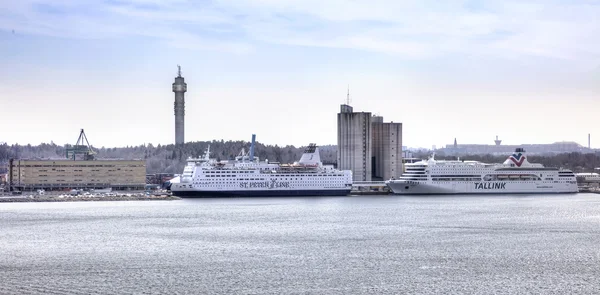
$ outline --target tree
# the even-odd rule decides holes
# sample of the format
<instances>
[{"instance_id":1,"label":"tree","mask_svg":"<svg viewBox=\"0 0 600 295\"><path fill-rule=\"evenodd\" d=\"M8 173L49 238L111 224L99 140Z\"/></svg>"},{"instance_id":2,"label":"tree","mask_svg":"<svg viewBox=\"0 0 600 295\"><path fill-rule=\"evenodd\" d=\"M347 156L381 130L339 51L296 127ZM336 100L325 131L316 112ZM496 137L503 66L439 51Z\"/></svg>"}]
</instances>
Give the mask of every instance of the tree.
<instances>
[{"instance_id":1,"label":"tree","mask_svg":"<svg viewBox=\"0 0 600 295\"><path fill-rule=\"evenodd\" d=\"M96 159L146 159L147 174L161 173L181 173L186 163L185 158L190 155L196 157L202 156L208 145L211 145L211 158L226 159L233 159L243 147L247 153L251 144L247 141L215 141L189 142L182 147L177 147L173 145L158 145L154 148L149 144L144 148L137 146L118 148L100 148L97 152ZM556 155L529 155L529 161L533 163L540 163L548 167L559 167L571 169L577 172L592 172L595 167L600 167L600 154L565 153ZM5 163L11 158L65 158L65 146L60 146L43 143L35 146L9 145L5 143L0 143L0 163ZM305 147L269 145L256 142L255 147L255 155L262 160L278 161L284 163L298 161ZM460 157L465 160L475 160L490 163L503 163L508 156L482 155L469 155ZM327 145L319 148L322 161L332 163L336 161L337 149L336 145ZM437 159L452 159L456 161L456 157L435 154ZM423 152L421 158L427 158L430 153Z\"/></svg>"}]
</instances>

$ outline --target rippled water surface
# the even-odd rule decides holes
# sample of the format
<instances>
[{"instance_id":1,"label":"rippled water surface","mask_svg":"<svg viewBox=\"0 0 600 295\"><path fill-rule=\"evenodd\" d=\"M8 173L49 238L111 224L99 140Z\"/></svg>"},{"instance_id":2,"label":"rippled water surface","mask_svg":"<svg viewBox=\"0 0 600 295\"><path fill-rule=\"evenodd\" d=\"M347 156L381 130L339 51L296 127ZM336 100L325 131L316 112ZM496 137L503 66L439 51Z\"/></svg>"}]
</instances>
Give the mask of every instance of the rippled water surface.
<instances>
[{"instance_id":1,"label":"rippled water surface","mask_svg":"<svg viewBox=\"0 0 600 295\"><path fill-rule=\"evenodd\" d=\"M373 294L432 293L523 294L532 293L555 294L600 294L600 195L579 194L554 196L478 196L422 197L380 196L321 198L269 198L191 199L176 201L145 201L0 204L0 294L177 294Z\"/></svg>"}]
</instances>

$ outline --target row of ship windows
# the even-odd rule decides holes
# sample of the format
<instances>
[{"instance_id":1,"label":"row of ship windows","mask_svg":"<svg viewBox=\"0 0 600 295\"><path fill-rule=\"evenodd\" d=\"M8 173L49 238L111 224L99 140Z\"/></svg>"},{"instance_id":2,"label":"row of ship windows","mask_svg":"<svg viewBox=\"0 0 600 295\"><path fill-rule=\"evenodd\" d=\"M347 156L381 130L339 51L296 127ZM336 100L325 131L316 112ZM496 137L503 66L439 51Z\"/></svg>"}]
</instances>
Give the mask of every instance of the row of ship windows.
<instances>
[{"instance_id":1,"label":"row of ship windows","mask_svg":"<svg viewBox=\"0 0 600 295\"><path fill-rule=\"evenodd\" d=\"M91 182L95 182L106 181L108 180L98 180L90 179L87 181ZM65 182L68 180L61 179L59 179L54 181L58 182ZM79 179L75 179L71 181L77 182L81 182L85 180ZM42 182L48 182L48 180L39 180ZM116 181L115 179L114 181Z\"/></svg>"},{"instance_id":2,"label":"row of ship windows","mask_svg":"<svg viewBox=\"0 0 600 295\"><path fill-rule=\"evenodd\" d=\"M214 173L218 174L233 173L254 173L254 171L252 170L243 171L239 171L235 170L237 171L204 171L204 173Z\"/></svg>"},{"instance_id":3,"label":"row of ship windows","mask_svg":"<svg viewBox=\"0 0 600 295\"><path fill-rule=\"evenodd\" d=\"M431 167L430 169L434 170L438 169L443 170L449 170L447 169L456 170L483 170L488 169L490 168L482 167ZM407 170L424 170L428 167L406 167Z\"/></svg>"},{"instance_id":4,"label":"row of ship windows","mask_svg":"<svg viewBox=\"0 0 600 295\"><path fill-rule=\"evenodd\" d=\"M193 182L193 184L201 185L214 184L234 184L238 186L239 182L237 182L217 181L207 181L203 182ZM320 181L307 181L305 182L301 182L302 185L307 184L345 184L345 182L341 181L334 182L326 181L328 182ZM293 184L298 184L295 182L290 182Z\"/></svg>"},{"instance_id":5,"label":"row of ship windows","mask_svg":"<svg viewBox=\"0 0 600 295\"><path fill-rule=\"evenodd\" d=\"M461 176L449 175L445 176L441 175L436 175L431 177L432 181L481 181L483 178L483 181L507 181L524 180L531 181L533 180L541 182L542 178L535 175L512 175L512 177L499 177L496 175L487 175L483 177L473 175ZM425 175L422 176L418 175L414 175L410 176L403 176L399 178L409 180L421 180L425 181L429 178ZM553 181L555 178L547 177L543 180L548 181Z\"/></svg>"},{"instance_id":6,"label":"row of ship windows","mask_svg":"<svg viewBox=\"0 0 600 295\"><path fill-rule=\"evenodd\" d=\"M62 169L53 169L49 171L53 172L51 173L62 172L83 172L83 170L79 169L68 170ZM121 171L125 172L130 171L128 172L132 172L135 170L125 169L121 170L121 168L119 168L115 170L103 170L102 172L110 172ZM100 172L102 171L99 169L93 169L89 170L86 170L86 172ZM48 172L47 168L43 170L37 170L37 172Z\"/></svg>"},{"instance_id":7,"label":"row of ship windows","mask_svg":"<svg viewBox=\"0 0 600 295\"><path fill-rule=\"evenodd\" d=\"M145 165L121 165L117 166L113 165L21 165L20 167L145 167ZM15 164L14 168L18 168L19 166Z\"/></svg>"},{"instance_id":8,"label":"row of ship windows","mask_svg":"<svg viewBox=\"0 0 600 295\"><path fill-rule=\"evenodd\" d=\"M540 178L527 178L523 177L521 178L499 179L483 179L483 181L512 181L510 182L517 181L542 181L542 179ZM430 180L435 181L482 181L482 179L480 178L445 178L441 177L443 178L433 178ZM414 178L407 177L403 177L400 179L406 180L427 181L427 180L428 179L412 177ZM545 178L544 181L554 181L554 179L552 178Z\"/></svg>"},{"instance_id":9,"label":"row of ship windows","mask_svg":"<svg viewBox=\"0 0 600 295\"><path fill-rule=\"evenodd\" d=\"M480 182L483 180L479 179L467 179L469 178L463 179L458 179L454 178L450 179L445 179L442 178L438 179L432 179L433 182L446 182L450 181L455 182ZM541 181L541 179L508 179L504 180L485 180L483 181L490 182L494 181L509 182L524 182L537 181ZM543 182L551 182L554 180L546 180ZM409 179L412 180L420 180L418 179Z\"/></svg>"},{"instance_id":10,"label":"row of ship windows","mask_svg":"<svg viewBox=\"0 0 600 295\"><path fill-rule=\"evenodd\" d=\"M480 176L479 178L432 178L432 181L481 181L481 180Z\"/></svg>"},{"instance_id":11,"label":"row of ship windows","mask_svg":"<svg viewBox=\"0 0 600 295\"><path fill-rule=\"evenodd\" d=\"M206 175L203 177L236 177L235 173L231 175ZM284 178L283 177L279 178L275 178L278 179L288 180L288 178L289 177L289 178L290 180L295 179L297 180L299 178L293 178L288 175L285 176L289 176L288 177ZM318 177L328 176L330 175L322 175ZM306 176L314 176L312 175L303 175ZM293 175L296 176L303 176L301 175ZM192 176L190 175L183 175L186 176ZM199 176L195 177L197 178L201 177ZM305 178L301 178L301 180L303 179ZM262 179L264 179L263 177ZM246 180L248 180L247 178Z\"/></svg>"},{"instance_id":12,"label":"row of ship windows","mask_svg":"<svg viewBox=\"0 0 600 295\"><path fill-rule=\"evenodd\" d=\"M539 178L536 174L486 174L483 178L487 180L486 178L493 179L498 179L513 178L524 177L537 178L541 179L541 177L551 177L547 175L540 174ZM449 178L447 177L458 178L480 178L480 175L452 174L437 174L435 175L431 175L432 178L437 178L442 177ZM426 178L430 176L426 174L403 173L402 177L419 178ZM559 174L558 177L575 177L575 175Z\"/></svg>"},{"instance_id":13,"label":"row of ship windows","mask_svg":"<svg viewBox=\"0 0 600 295\"><path fill-rule=\"evenodd\" d=\"M415 173L419 174L427 172L424 168L420 169L416 169L407 167L406 170L407 173ZM575 176L572 172L560 171L558 172L560 176ZM468 170L478 172L486 172L490 170L488 169L475 169L469 168L471 169L462 169L464 170ZM455 168L451 167L441 167L444 170L450 170L450 168L452 168L452 170L456 170Z\"/></svg>"},{"instance_id":14,"label":"row of ship windows","mask_svg":"<svg viewBox=\"0 0 600 295\"><path fill-rule=\"evenodd\" d=\"M544 183L548 182L553 183L564 183L575 184L578 182L574 181L544 181ZM515 180L517 181L507 181L505 182L516 183L531 183L531 181ZM471 181L467 181L461 180L463 181L452 181L455 183L471 183L481 181L479 180ZM443 182L448 182L446 181L432 181L436 183ZM418 181L419 180L415 181L418 182Z\"/></svg>"},{"instance_id":15,"label":"row of ship windows","mask_svg":"<svg viewBox=\"0 0 600 295\"><path fill-rule=\"evenodd\" d=\"M294 175L292 176L301 177L340 177L343 175ZM230 175L204 175L204 177L235 177L238 175L232 174ZM269 176L280 177L288 177L291 175L271 175ZM183 175L186 176L190 176L190 174L186 174L188 175ZM200 177L200 174L199 176L196 177Z\"/></svg>"},{"instance_id":16,"label":"row of ship windows","mask_svg":"<svg viewBox=\"0 0 600 295\"><path fill-rule=\"evenodd\" d=\"M235 180L259 180L264 181L273 179L274 180L280 180L278 181L285 180L304 180L304 178L294 178L288 177L290 178L272 178L268 179L264 178L238 178ZM327 179L327 181L331 181L333 180ZM306 179L309 180L316 180L314 179ZM326 180L324 179L316 179L319 180ZM200 177L196 177L197 180ZM214 176L209 176L212 177ZM208 175L207 177L209 177ZM223 177L225 177L224 175Z\"/></svg>"},{"instance_id":17,"label":"row of ship windows","mask_svg":"<svg viewBox=\"0 0 600 295\"><path fill-rule=\"evenodd\" d=\"M446 173L456 171L456 169L451 169L445 170L447 169L441 170L433 170L432 168L431 173ZM488 173L491 171L488 169L483 169L479 170L473 169L468 169L468 172L481 173ZM408 173L426 173L430 171L422 170L406 169L405 172Z\"/></svg>"},{"instance_id":18,"label":"row of ship windows","mask_svg":"<svg viewBox=\"0 0 600 295\"><path fill-rule=\"evenodd\" d=\"M225 172L225 171L220 172L212 171L204 171L205 174L211 174L206 176L209 177L232 177L237 175L234 173L249 173L254 174L254 171L229 171ZM338 177L345 176L342 174L321 174L317 175L305 174L295 174L294 176L315 177L321 176L330 177ZM273 176L288 176L291 174L270 174ZM214 173L216 175L211 175Z\"/></svg>"},{"instance_id":19,"label":"row of ship windows","mask_svg":"<svg viewBox=\"0 0 600 295\"><path fill-rule=\"evenodd\" d=\"M430 181L437 182L481 182L482 180L481 178L431 178L433 179ZM495 181L510 182L516 182L520 183L520 182L543 181L540 179L527 179L522 178L518 179L514 179L492 180L483 180L489 182ZM560 181L549 178L544 180L544 182L567 183L574 183L571 181ZM403 180L423 182L428 180L427 179L411 178L400 178Z\"/></svg>"},{"instance_id":20,"label":"row of ship windows","mask_svg":"<svg viewBox=\"0 0 600 295\"><path fill-rule=\"evenodd\" d=\"M86 181L88 181L88 184L101 183L109 182L114 183L118 182L117 181L116 179L114 180L98 180L90 179ZM84 180L78 179L76 179L71 181L75 182L81 182ZM68 182L65 180L57 180L55 181L51 181L54 182ZM48 180L37 180L41 183L42 182L48 182ZM133 180L129 180L129 179L124 182L133 182ZM123 181L122 179L121 181ZM71 182L70 180L69 182Z\"/></svg>"}]
</instances>

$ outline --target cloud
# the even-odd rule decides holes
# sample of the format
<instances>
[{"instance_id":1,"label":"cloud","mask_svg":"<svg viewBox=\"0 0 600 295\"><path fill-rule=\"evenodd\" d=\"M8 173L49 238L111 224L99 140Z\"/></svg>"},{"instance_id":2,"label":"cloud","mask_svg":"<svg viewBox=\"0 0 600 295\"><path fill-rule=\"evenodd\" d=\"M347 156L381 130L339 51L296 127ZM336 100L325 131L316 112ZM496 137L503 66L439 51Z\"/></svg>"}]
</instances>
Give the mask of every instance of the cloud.
<instances>
[{"instance_id":1,"label":"cloud","mask_svg":"<svg viewBox=\"0 0 600 295\"><path fill-rule=\"evenodd\" d=\"M502 57L515 55L560 59L572 61L586 61L600 56L600 40L591 36L600 36L600 24L597 17L600 13L600 5L594 5L590 2L554 1L501 1L479 1L476 9L466 1L451 1L441 3L437 1L350 1L334 0L325 2L312 0L282 1L268 0L260 1L220 0L221 4L233 10L249 12L259 16L244 24L244 28L253 38L270 42L297 45L362 49L389 53L403 56L421 58L457 53L496 55ZM287 18L277 17L284 14Z\"/></svg>"},{"instance_id":2,"label":"cloud","mask_svg":"<svg viewBox=\"0 0 600 295\"><path fill-rule=\"evenodd\" d=\"M145 0L101 2L95 1L62 0L47 4L39 0L25 0L0 4L0 29L8 31L14 30L21 34L79 39L103 39L126 38L133 36L139 36L152 38L174 47L193 49L224 51L239 54L251 51L252 47L248 42L235 40L224 34L227 30L226 26L232 24L234 18L211 8L205 9L199 6L186 7L187 1L151 1Z\"/></svg>"},{"instance_id":3,"label":"cloud","mask_svg":"<svg viewBox=\"0 0 600 295\"><path fill-rule=\"evenodd\" d=\"M509 58L522 58L535 57L582 63L597 62L600 57L600 39L593 36L600 36L600 5L590 1L529 0L483 1L452 0L440 2L428 0L384 0L372 1L328 0L225 0L203 1L169 0L121 0L99 1L61 0L48 4L41 0L22 0L0 3L0 28L7 30L16 29L31 34L73 38L114 38L138 35L154 38L172 46L243 53L248 52L261 43L314 47L355 49L396 55L400 58L421 59L454 54L465 54Z\"/></svg>"}]
</instances>

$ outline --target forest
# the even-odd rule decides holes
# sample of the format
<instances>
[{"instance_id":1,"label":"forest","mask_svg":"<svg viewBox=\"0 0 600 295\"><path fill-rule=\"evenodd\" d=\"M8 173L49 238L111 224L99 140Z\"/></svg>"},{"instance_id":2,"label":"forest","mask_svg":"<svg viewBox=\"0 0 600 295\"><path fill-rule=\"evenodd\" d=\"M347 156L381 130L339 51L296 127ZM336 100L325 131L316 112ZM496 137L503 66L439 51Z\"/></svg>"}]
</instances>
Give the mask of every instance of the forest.
<instances>
[{"instance_id":1,"label":"forest","mask_svg":"<svg viewBox=\"0 0 600 295\"><path fill-rule=\"evenodd\" d=\"M92 147L96 159L146 159L147 174L162 173L181 173L188 157L199 157L203 155L206 149L210 143L210 157L219 160L225 160L232 159L239 154L243 147L247 153L250 148L250 143L246 141L215 141L209 142L190 142L180 146L171 145L159 145L155 146L151 144L116 148L98 148ZM0 167L4 166L10 158L17 159L66 159L66 150L71 145L61 146L51 143L44 143L37 145L9 145L5 143L0 143ZM256 142L255 147L255 156L259 157L261 161L265 159L276 162L289 163L299 160L305 147L266 145ZM336 159L336 145L328 145L319 147L322 161L326 163L334 163Z\"/></svg>"},{"instance_id":2,"label":"forest","mask_svg":"<svg viewBox=\"0 0 600 295\"><path fill-rule=\"evenodd\" d=\"M162 173L181 173L188 157L201 157L210 143L211 157L220 160L232 159L239 154L242 149L249 151L250 143L246 141L215 141L188 142L181 146L169 145L161 145L153 146L152 144L117 148L91 148L96 152L95 159L146 159L147 174ZM60 146L51 142L38 145L9 145L5 143L0 143L0 167L4 166L10 158L19 159L61 159L66 157L66 148L71 146ZM600 165L600 154L566 153L562 154L542 156L534 155L529 156L529 161L533 163L540 163L548 167L560 167L570 169L576 172L590 172ZM277 162L286 163L298 161L305 147L267 145L257 142L254 154L262 160L266 159ZM337 150L335 145L319 146L322 162L333 165L336 161ZM488 163L501 163L505 161L507 156L483 155L470 155L459 158L463 160L475 160ZM422 151L414 155L425 160L429 157L429 152ZM436 155L436 159L458 159L453 156Z\"/></svg>"}]
</instances>

